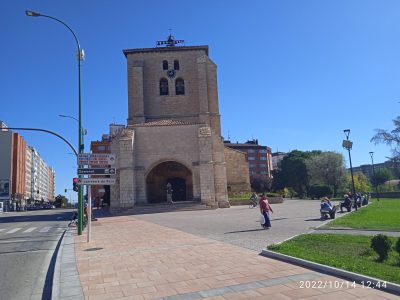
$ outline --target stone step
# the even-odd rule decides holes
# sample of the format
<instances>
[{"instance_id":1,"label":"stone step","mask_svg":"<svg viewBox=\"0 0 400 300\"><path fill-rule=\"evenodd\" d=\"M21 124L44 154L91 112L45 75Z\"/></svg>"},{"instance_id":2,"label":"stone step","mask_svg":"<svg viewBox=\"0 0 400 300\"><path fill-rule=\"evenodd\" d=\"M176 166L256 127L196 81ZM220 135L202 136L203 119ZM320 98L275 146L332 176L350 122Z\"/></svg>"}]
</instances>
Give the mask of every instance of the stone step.
<instances>
[{"instance_id":1,"label":"stone step","mask_svg":"<svg viewBox=\"0 0 400 300\"><path fill-rule=\"evenodd\" d=\"M168 212L183 211L207 210L216 208L202 204L198 202L175 202L173 203L166 203L144 204L136 204L133 208L127 209L114 209L111 214L118 215L130 215L147 214Z\"/></svg>"}]
</instances>

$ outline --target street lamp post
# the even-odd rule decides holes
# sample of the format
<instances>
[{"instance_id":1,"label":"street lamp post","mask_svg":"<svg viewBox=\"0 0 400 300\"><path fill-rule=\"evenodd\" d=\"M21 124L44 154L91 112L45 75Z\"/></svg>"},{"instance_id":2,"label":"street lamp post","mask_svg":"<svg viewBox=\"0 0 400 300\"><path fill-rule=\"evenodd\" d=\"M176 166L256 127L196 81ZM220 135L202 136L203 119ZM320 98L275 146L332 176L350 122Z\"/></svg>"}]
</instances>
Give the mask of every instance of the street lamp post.
<instances>
[{"instance_id":1,"label":"street lamp post","mask_svg":"<svg viewBox=\"0 0 400 300\"><path fill-rule=\"evenodd\" d=\"M375 190L377 199L379 202L378 188L376 184L375 183L375 174L374 165L373 156L374 152L370 151L372 152L369 152L371 159L372 164L373 178L374 183L373 183L375 186Z\"/></svg>"},{"instance_id":2,"label":"street lamp post","mask_svg":"<svg viewBox=\"0 0 400 300\"><path fill-rule=\"evenodd\" d=\"M78 152L79 154L83 153L84 148L82 132L82 121L81 98L81 62L84 58L84 52L81 48L78 40L76 35L72 29L68 25L62 21L52 16L44 15L40 13L27 10L25 13L27 16L34 17L43 17L51 19L56 21L60 23L66 27L72 34L75 40L77 48L78 72L78 124L79 122L78 129ZM83 189L81 185L79 185L78 196L78 235L82 235L83 223ZM83 176L78 175L80 179Z\"/></svg>"},{"instance_id":3,"label":"street lamp post","mask_svg":"<svg viewBox=\"0 0 400 300\"><path fill-rule=\"evenodd\" d=\"M79 124L79 120L76 118L72 116L60 114L58 116L60 117L73 119L73 120L77 121L78 125ZM82 127L82 136L87 135L87 130ZM83 143L84 143L83 139L82 142Z\"/></svg>"},{"instance_id":4,"label":"street lamp post","mask_svg":"<svg viewBox=\"0 0 400 300\"><path fill-rule=\"evenodd\" d=\"M350 151L352 148L352 141L349 140L350 129L346 129L342 131L345 133L346 139L347 140L343 140L342 145L344 148L348 150L350 167L352 183L352 191L354 202L355 210L357 211L358 209L356 201L355 189L353 171L352 166L351 155Z\"/></svg>"}]
</instances>

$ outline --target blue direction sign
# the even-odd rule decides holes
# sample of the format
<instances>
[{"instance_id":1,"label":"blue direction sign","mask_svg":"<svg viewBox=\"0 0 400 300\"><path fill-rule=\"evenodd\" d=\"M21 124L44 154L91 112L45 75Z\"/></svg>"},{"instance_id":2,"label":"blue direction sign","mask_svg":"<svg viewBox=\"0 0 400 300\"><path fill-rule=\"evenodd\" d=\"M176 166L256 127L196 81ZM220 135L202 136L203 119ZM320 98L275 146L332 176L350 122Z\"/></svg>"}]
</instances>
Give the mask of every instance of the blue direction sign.
<instances>
[{"instance_id":1,"label":"blue direction sign","mask_svg":"<svg viewBox=\"0 0 400 300\"><path fill-rule=\"evenodd\" d=\"M77 174L82 175L114 175L116 171L115 168L78 168L77 170Z\"/></svg>"}]
</instances>

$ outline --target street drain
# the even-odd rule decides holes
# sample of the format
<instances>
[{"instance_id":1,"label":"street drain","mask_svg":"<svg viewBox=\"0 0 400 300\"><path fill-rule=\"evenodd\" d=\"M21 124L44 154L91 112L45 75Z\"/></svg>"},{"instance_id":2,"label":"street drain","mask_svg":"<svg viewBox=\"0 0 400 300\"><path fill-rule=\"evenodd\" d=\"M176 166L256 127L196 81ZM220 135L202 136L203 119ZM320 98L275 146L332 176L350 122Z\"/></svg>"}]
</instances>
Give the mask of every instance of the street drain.
<instances>
[{"instance_id":1,"label":"street drain","mask_svg":"<svg viewBox=\"0 0 400 300\"><path fill-rule=\"evenodd\" d=\"M100 247L96 247L94 248L90 248L83 250L86 251L96 251L104 249Z\"/></svg>"}]
</instances>

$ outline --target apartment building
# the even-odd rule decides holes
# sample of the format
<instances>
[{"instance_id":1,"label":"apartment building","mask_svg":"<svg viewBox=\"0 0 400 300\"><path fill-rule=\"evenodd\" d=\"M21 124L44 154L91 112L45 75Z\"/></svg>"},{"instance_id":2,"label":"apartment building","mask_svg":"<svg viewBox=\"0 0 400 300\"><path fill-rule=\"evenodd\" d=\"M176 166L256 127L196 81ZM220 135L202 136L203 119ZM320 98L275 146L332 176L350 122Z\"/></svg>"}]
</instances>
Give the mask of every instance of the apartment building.
<instances>
[{"instance_id":1,"label":"apartment building","mask_svg":"<svg viewBox=\"0 0 400 300\"><path fill-rule=\"evenodd\" d=\"M43 159L33 147L28 146L23 137L17 133L7 129L7 125L0 120L0 200L6 204L16 207L23 207L31 202L45 202L54 201L54 183L55 173L53 169L47 165Z\"/></svg>"},{"instance_id":2,"label":"apartment building","mask_svg":"<svg viewBox=\"0 0 400 300\"><path fill-rule=\"evenodd\" d=\"M243 152L247 154L247 159L249 166L249 171L250 175L260 174L261 175L265 175L271 178L271 173L273 169L272 162L271 147L259 145L257 138L252 140L249 140L244 143L232 143L229 141L224 141L224 146Z\"/></svg>"},{"instance_id":3,"label":"apartment building","mask_svg":"<svg viewBox=\"0 0 400 300\"><path fill-rule=\"evenodd\" d=\"M124 129L125 127L124 125L116 124L109 124L109 134L103 134L101 140L93 141L91 142L90 147L91 153L111 153L111 139ZM93 185L91 188L91 196L95 201L95 205L100 204L101 199L103 199L107 192L109 195L109 186L97 186ZM100 177L110 177L106 175L104 176L97 176Z\"/></svg>"}]
</instances>

